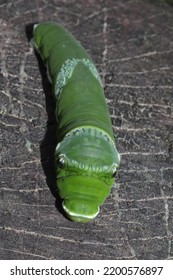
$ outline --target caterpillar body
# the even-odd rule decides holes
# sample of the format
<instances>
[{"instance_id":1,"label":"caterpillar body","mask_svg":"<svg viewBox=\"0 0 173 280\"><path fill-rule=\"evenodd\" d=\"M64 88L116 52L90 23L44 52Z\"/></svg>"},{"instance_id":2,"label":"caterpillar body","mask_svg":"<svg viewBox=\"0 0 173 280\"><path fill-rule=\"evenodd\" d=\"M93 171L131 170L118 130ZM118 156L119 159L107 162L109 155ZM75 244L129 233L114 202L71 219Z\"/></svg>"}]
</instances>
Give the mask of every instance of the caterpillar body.
<instances>
[{"instance_id":1,"label":"caterpillar body","mask_svg":"<svg viewBox=\"0 0 173 280\"><path fill-rule=\"evenodd\" d=\"M83 222L87 222L96 217L99 212L99 208L103 203L109 194L114 181L114 176L119 166L120 161L120 157L115 145L111 121L103 90L98 72L91 59L81 44L65 29L60 25L50 22L34 25L33 32L32 44L39 53L43 61L47 68L48 78L52 84L53 92L55 97L56 107L55 113L57 121L59 138L55 153L55 157L57 176L57 185L59 194L63 201L62 205L66 214L72 221Z\"/></svg>"}]
</instances>

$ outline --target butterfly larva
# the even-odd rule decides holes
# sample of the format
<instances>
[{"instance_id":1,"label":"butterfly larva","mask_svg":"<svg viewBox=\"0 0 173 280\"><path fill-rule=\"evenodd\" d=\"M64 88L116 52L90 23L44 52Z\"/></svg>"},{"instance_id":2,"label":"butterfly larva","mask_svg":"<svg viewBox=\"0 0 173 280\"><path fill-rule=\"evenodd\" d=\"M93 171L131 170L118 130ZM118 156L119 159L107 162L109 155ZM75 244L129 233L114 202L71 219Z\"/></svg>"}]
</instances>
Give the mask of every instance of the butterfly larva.
<instances>
[{"instance_id":1,"label":"butterfly larva","mask_svg":"<svg viewBox=\"0 0 173 280\"><path fill-rule=\"evenodd\" d=\"M59 141L57 145L55 153L57 173L57 185L60 196L63 200L63 208L69 218L74 221L82 222L86 222L94 218L99 212L99 208L109 194L114 181L114 177L120 162L120 157L116 149L115 144L110 117L99 75L91 59L82 46L68 31L58 24L49 22L47 23L41 23L34 26L32 43L42 58L44 63L47 67L49 80L51 81L56 102L56 116L58 125Z\"/></svg>"}]
</instances>

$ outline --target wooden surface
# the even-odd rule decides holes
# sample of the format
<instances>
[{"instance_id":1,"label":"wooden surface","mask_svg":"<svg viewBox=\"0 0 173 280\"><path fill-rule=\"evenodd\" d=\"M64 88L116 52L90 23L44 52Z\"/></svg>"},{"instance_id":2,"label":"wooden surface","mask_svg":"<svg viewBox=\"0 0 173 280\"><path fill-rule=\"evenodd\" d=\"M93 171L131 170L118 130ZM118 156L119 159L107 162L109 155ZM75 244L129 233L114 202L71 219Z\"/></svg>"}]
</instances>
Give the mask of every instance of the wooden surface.
<instances>
[{"instance_id":1,"label":"wooden surface","mask_svg":"<svg viewBox=\"0 0 173 280\"><path fill-rule=\"evenodd\" d=\"M50 0L22 1L0 1L0 20L1 24L0 35L1 69L0 77L1 111L0 126L1 130L0 193L0 259L169 259L173 258L173 68L173 8L162 1L114 0L56 1ZM58 22L66 27L80 40L91 55L98 68L103 82L117 141L117 147L121 154L121 168L117 178L117 182L97 218L88 224L72 223L63 216L56 193L53 166L53 153L56 142L53 106L50 97L51 89L34 53L27 40L26 26L31 23L49 20Z\"/></svg>"}]
</instances>

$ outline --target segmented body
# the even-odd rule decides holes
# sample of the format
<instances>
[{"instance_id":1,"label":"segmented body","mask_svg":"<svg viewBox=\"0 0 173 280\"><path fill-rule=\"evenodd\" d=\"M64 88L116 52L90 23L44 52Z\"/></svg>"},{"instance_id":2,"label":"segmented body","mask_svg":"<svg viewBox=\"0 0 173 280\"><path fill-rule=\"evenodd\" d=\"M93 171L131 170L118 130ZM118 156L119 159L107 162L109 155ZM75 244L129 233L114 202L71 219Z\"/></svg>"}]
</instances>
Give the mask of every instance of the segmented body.
<instances>
[{"instance_id":1,"label":"segmented body","mask_svg":"<svg viewBox=\"0 0 173 280\"><path fill-rule=\"evenodd\" d=\"M119 166L120 158L115 146L115 144L110 117L99 75L91 59L82 46L68 31L61 26L54 23L43 23L35 25L33 35L33 42L34 46L39 52L48 70L48 76L52 84L56 101L56 116L58 125L59 141L57 145L55 153L57 169L57 185L60 196L63 200L63 207L68 217L73 221L86 222L94 218L99 212L99 207L104 201L109 194L114 180L114 174Z\"/></svg>"}]
</instances>

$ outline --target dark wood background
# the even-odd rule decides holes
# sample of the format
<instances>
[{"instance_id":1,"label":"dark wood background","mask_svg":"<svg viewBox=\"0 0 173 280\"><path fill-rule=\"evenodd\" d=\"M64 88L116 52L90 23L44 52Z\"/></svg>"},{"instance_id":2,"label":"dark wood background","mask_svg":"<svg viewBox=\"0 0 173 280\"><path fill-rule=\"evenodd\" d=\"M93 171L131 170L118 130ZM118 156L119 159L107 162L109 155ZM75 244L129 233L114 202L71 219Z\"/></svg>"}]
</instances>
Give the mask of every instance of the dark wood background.
<instances>
[{"instance_id":1,"label":"dark wood background","mask_svg":"<svg viewBox=\"0 0 173 280\"><path fill-rule=\"evenodd\" d=\"M163 1L119 0L95 0L72 1L68 0L6 1L0 0L0 42L1 62L0 85L1 102L0 111L1 115L0 124L1 132L0 185L0 259L6 259L173 259L173 68L173 7ZM88 224L71 223L62 214L54 187L53 152L55 145L55 127L52 103L50 99L50 86L45 78L45 74L28 42L27 26L32 23L49 20L58 22L66 27L80 40L91 55L97 66L103 82L119 150L122 158L120 171L117 178L117 182L97 218Z\"/></svg>"}]
</instances>

